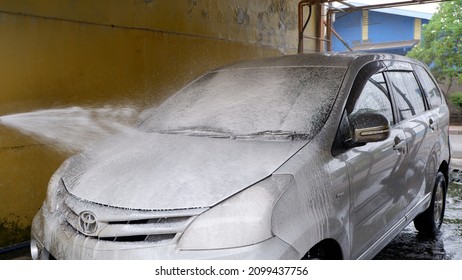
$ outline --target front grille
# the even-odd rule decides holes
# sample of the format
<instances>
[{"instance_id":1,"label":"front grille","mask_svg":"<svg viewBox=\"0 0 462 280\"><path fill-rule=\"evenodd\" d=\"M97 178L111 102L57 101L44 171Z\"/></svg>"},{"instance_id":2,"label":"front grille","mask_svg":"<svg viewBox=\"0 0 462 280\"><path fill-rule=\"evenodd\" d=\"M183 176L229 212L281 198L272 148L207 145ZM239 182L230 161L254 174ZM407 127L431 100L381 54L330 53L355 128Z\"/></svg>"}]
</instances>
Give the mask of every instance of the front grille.
<instances>
[{"instance_id":1,"label":"front grille","mask_svg":"<svg viewBox=\"0 0 462 280\"><path fill-rule=\"evenodd\" d=\"M188 225L199 215L208 209L207 208L180 210L165 210L161 211L141 210L135 210L106 206L85 201L80 200L69 194L64 201L61 211L64 216L64 222L68 224L78 232L86 236L87 238L96 239L102 242L143 242L160 246L175 244ZM82 212L91 213L96 219L95 224L90 227L85 226L79 216ZM92 230L86 232L84 228Z\"/></svg>"},{"instance_id":2,"label":"front grille","mask_svg":"<svg viewBox=\"0 0 462 280\"><path fill-rule=\"evenodd\" d=\"M117 242L153 242L158 243L167 241L172 240L174 239L176 234L162 234L160 235L142 235L111 237L107 237L99 238L99 240Z\"/></svg>"}]
</instances>

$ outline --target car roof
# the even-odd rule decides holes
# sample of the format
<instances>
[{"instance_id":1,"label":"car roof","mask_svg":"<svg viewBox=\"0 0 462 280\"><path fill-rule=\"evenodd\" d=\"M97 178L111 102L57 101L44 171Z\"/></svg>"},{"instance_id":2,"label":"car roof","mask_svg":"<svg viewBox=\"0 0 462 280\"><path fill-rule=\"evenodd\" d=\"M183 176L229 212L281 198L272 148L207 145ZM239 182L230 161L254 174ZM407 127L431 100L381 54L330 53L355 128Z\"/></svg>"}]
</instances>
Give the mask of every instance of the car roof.
<instances>
[{"instance_id":1,"label":"car roof","mask_svg":"<svg viewBox=\"0 0 462 280\"><path fill-rule=\"evenodd\" d=\"M381 60L391 60L422 64L419 62L407 57L392 54L376 53L353 53L314 53L304 54L286 55L278 57L267 58L237 62L217 69L215 71L234 69L256 68L277 67L318 67L322 66L327 67L349 67L353 61L361 61L360 65L364 65L366 62Z\"/></svg>"}]
</instances>

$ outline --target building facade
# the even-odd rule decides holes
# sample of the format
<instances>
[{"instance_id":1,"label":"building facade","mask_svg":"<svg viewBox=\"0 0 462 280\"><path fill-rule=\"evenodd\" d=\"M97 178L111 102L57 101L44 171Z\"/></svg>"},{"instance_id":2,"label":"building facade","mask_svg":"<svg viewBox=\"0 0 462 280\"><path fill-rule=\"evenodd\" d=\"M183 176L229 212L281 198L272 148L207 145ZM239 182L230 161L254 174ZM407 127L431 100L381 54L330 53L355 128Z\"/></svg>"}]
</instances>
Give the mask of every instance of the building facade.
<instances>
[{"instance_id":1,"label":"building facade","mask_svg":"<svg viewBox=\"0 0 462 280\"><path fill-rule=\"evenodd\" d=\"M349 13L340 12L335 14L334 28L337 32L353 51L394 53L404 55L414 46L420 42L422 38L422 26L430 21L431 14L416 12L395 8L385 8L387 9L357 11ZM349 50L337 37L333 37L333 50L341 52Z\"/></svg>"}]
</instances>

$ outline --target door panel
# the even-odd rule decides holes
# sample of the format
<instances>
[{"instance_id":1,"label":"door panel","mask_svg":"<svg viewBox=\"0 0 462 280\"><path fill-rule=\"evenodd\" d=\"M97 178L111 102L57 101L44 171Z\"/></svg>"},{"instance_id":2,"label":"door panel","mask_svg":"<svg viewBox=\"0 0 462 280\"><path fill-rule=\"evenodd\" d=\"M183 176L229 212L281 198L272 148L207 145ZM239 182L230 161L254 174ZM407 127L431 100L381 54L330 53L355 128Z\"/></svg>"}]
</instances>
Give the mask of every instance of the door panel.
<instances>
[{"instance_id":1,"label":"door panel","mask_svg":"<svg viewBox=\"0 0 462 280\"><path fill-rule=\"evenodd\" d=\"M405 183L407 143L405 134L401 126L398 125L391 129L390 137L384 141L376 143L369 143L364 146L355 148L350 150L345 153L345 157L350 178L351 194L350 230L352 231L352 258L356 258L368 248L398 221L402 212L407 205L403 199L399 190ZM395 150L395 147L401 140L404 145Z\"/></svg>"},{"instance_id":2,"label":"door panel","mask_svg":"<svg viewBox=\"0 0 462 280\"><path fill-rule=\"evenodd\" d=\"M385 141L368 143L364 145L351 144L344 149L342 157L346 164L349 176L350 190L350 225L351 257L356 259L389 230L403 215L404 208L407 206L402 198L401 191L405 181L406 168L407 140L403 128L399 125L395 125L395 117L387 84L383 73L383 69L379 63L375 68L368 64L361 70L353 86L345 111L346 116L339 130L345 130L343 138L345 143L349 143L348 138L351 129L343 129L349 127L348 120L358 114L365 114L369 113L380 114L389 119L390 129L390 135Z\"/></svg>"},{"instance_id":3,"label":"door panel","mask_svg":"<svg viewBox=\"0 0 462 280\"><path fill-rule=\"evenodd\" d=\"M413 72L407 71L389 71L387 74L396 105L399 115L400 123L406 135L409 149L406 163L407 169L405 176L405 184L402 190L402 195L408 206L405 210L409 210L423 197L427 183L433 182L426 182L427 163L431 154L431 150L437 141L437 125L436 118L433 112L426 109L424 98L417 81Z\"/></svg>"}]
</instances>

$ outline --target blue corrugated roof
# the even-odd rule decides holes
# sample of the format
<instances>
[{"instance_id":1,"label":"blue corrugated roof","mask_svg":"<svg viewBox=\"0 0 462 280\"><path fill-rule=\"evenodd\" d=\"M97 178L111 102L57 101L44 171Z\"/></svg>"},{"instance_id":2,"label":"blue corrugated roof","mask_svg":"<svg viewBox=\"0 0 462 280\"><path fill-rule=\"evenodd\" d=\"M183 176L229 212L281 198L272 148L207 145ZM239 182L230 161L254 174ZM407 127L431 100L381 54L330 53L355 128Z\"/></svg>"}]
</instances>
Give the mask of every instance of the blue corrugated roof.
<instances>
[{"instance_id":1,"label":"blue corrugated roof","mask_svg":"<svg viewBox=\"0 0 462 280\"><path fill-rule=\"evenodd\" d=\"M432 17L432 13L428 13L403 9L395 8L383 8L381 9L373 9L373 11L381 12L384 13L397 15L410 17L415 18L427 19L428 20ZM358 7L367 6L367 4L351 2L347 2L353 5ZM341 8L346 6L342 5Z\"/></svg>"},{"instance_id":2,"label":"blue corrugated roof","mask_svg":"<svg viewBox=\"0 0 462 280\"><path fill-rule=\"evenodd\" d=\"M386 8L382 9L378 9L373 11L381 12L385 13L398 15L416 18L426 19L429 20L432 16L432 14L431 13L427 13L416 11L412 11L403 9L395 8Z\"/></svg>"}]
</instances>

